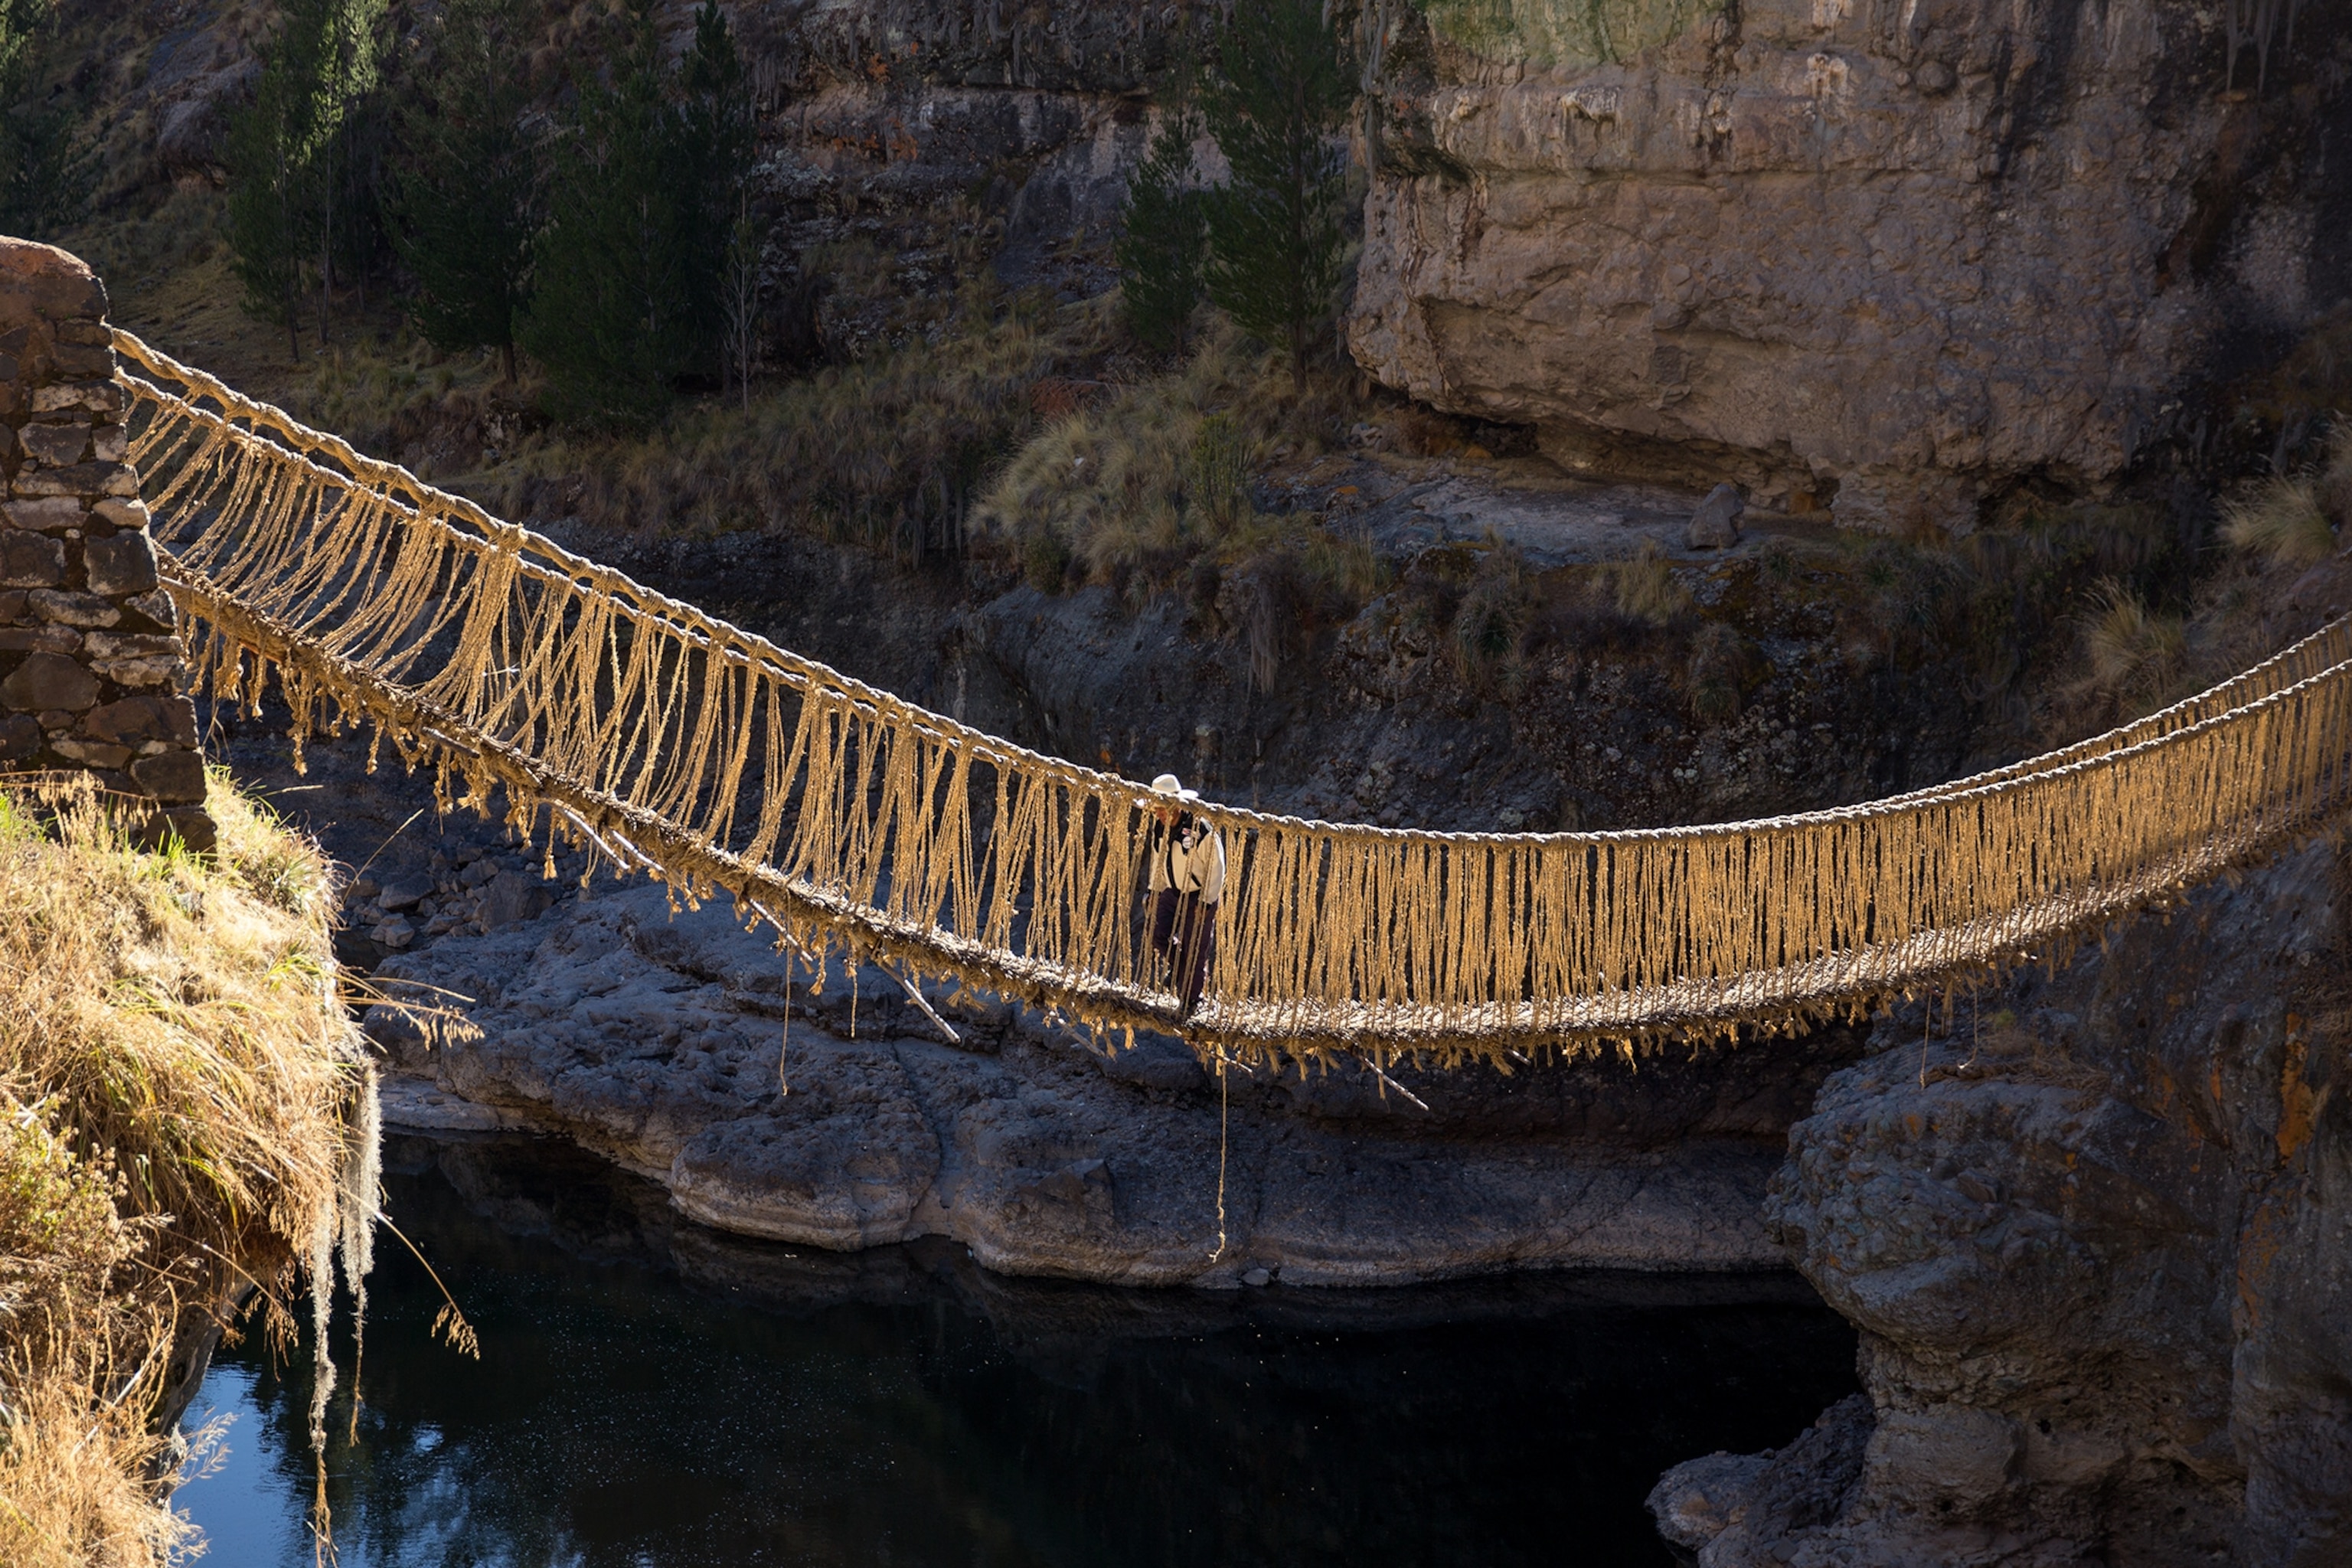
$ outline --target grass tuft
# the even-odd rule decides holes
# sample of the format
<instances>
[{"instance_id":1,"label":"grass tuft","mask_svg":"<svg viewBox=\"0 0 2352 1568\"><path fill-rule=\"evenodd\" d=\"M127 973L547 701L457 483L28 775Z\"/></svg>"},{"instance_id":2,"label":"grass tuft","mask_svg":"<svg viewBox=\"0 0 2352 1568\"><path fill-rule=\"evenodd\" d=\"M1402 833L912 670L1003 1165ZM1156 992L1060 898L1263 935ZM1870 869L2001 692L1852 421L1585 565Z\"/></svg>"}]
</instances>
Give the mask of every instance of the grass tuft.
<instances>
[{"instance_id":1,"label":"grass tuft","mask_svg":"<svg viewBox=\"0 0 2352 1568\"><path fill-rule=\"evenodd\" d=\"M2280 565L2312 565L2333 555L2338 548L2335 530L2320 502L2320 484L2311 477L2278 477L2266 482L2252 495L2226 504L2221 533L2225 542Z\"/></svg>"},{"instance_id":2,"label":"grass tuft","mask_svg":"<svg viewBox=\"0 0 2352 1568\"><path fill-rule=\"evenodd\" d=\"M0 1306L7 1323L0 1375L7 1429L0 1458L0 1560L16 1568L175 1561L193 1531L152 1489L150 1477L171 1467L166 1437L149 1430L176 1333L257 1285L274 1328L282 1333L302 1259L349 1206L351 1123L370 1087L332 983L331 877L317 850L215 778L209 804L221 829L216 855L142 851L103 798L82 781L0 787Z\"/></svg>"}]
</instances>

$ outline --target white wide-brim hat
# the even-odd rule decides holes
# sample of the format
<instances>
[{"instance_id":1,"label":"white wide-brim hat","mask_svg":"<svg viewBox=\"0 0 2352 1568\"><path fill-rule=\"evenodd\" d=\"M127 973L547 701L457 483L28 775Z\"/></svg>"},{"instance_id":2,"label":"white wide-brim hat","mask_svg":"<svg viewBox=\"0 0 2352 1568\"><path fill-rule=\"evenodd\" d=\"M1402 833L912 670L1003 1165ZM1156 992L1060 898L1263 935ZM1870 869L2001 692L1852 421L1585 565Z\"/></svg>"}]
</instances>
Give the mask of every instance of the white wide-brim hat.
<instances>
[{"instance_id":1,"label":"white wide-brim hat","mask_svg":"<svg viewBox=\"0 0 2352 1568\"><path fill-rule=\"evenodd\" d=\"M1183 790L1178 776L1172 773L1161 773L1151 782L1150 788L1152 794L1180 798L1194 793Z\"/></svg>"}]
</instances>

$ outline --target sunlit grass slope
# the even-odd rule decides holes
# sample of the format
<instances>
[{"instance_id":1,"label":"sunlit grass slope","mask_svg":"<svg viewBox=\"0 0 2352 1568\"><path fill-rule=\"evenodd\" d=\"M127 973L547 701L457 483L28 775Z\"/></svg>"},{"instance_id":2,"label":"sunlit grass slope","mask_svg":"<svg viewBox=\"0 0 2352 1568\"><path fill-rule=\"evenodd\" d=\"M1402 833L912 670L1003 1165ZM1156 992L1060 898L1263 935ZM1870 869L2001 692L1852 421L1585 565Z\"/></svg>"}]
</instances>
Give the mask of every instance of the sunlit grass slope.
<instances>
[{"instance_id":1,"label":"sunlit grass slope","mask_svg":"<svg viewBox=\"0 0 2352 1568\"><path fill-rule=\"evenodd\" d=\"M329 940L335 892L320 852L215 777L210 804L221 828L216 856L136 848L103 798L85 787L0 783L0 1561L16 1568L166 1562L187 1548L191 1532L157 1489L182 1460L173 1440L152 1430L157 1400L185 1371L186 1350L206 1320L258 1289L265 1321L284 1335L300 1276L321 1270L339 1226L360 1211L347 1194L373 1194L373 1126L360 1126L373 1095L335 985Z\"/></svg>"}]
</instances>

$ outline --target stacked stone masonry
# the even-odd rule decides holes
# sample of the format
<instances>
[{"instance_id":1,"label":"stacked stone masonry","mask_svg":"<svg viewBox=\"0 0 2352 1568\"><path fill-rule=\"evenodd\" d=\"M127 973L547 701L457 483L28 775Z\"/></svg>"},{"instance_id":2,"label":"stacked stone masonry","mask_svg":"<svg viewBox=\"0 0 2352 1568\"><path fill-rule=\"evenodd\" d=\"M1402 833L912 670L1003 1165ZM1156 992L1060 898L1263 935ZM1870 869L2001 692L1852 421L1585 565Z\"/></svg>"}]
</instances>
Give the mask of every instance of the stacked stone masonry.
<instances>
[{"instance_id":1,"label":"stacked stone masonry","mask_svg":"<svg viewBox=\"0 0 2352 1568\"><path fill-rule=\"evenodd\" d=\"M127 395L118 384L103 286L86 266L63 251L22 240L0 237L0 773L88 769L107 790L155 802L149 836L174 831L194 848L210 847L215 827L204 808L205 779L175 606L162 584L136 472L128 460Z\"/></svg>"}]
</instances>

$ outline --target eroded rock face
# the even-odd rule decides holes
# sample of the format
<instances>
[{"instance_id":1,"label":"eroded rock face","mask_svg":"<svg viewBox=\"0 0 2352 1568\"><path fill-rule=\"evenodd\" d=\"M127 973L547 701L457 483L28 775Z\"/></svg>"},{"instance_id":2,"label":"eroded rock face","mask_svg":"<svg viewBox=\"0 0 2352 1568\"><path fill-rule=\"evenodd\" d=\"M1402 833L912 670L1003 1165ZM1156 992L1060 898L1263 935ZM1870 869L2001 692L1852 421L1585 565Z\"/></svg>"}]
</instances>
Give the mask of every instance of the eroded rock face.
<instances>
[{"instance_id":1,"label":"eroded rock face","mask_svg":"<svg viewBox=\"0 0 2352 1568\"><path fill-rule=\"evenodd\" d=\"M1108 1056L1030 1012L946 984L925 994L961 1038L950 1046L895 984L869 967L855 982L835 964L820 985L715 906L672 915L662 889L638 889L563 903L541 918L392 959L376 978L455 993L480 1036L464 1040L378 1007L368 1028L412 1078L388 1090L391 1119L423 1125L523 1125L556 1131L664 1183L688 1216L738 1233L850 1250L939 1234L963 1242L991 1269L1126 1282L1370 1284L1572 1264L1676 1270L1747 1269L1781 1261L1761 1226L1761 1194L1785 1130L1850 1044L1835 1035L1625 1069L1616 1061L1499 1073L1401 1073L1392 1088L1362 1072L1269 1081L1234 1076L1224 1118L1215 1081L1179 1041L1145 1037Z\"/></svg>"},{"instance_id":2,"label":"eroded rock face","mask_svg":"<svg viewBox=\"0 0 2352 1568\"><path fill-rule=\"evenodd\" d=\"M2352 1103L2345 1094L2352 1010L2342 861L2323 842L2231 889L2205 889L2170 917L2144 916L2058 978L2021 984L1978 1026L1964 1005L1948 1037L1885 1037L1879 1055L1832 1076L1774 1182L1769 1220L1825 1299L1862 1331L1866 1443L1799 1465L1837 1505L1809 1519L1777 1515L1718 1458L1673 1471L1652 1500L1664 1528L1712 1568L1758 1563L2325 1564L2352 1555Z\"/></svg>"},{"instance_id":3,"label":"eroded rock face","mask_svg":"<svg viewBox=\"0 0 2352 1568\"><path fill-rule=\"evenodd\" d=\"M2225 344L2301 327L2352 292L2352 258L2325 238L2352 210L2352 135L2345 111L2347 6L2306 6L2293 51L2273 48L2264 93L2224 92L2229 55L2221 13L2170 0L2129 7L1769 0L1735 6L1672 0L1591 7L1538 0L1496 5L1444 0L1390 29L1381 142L1349 339L1359 363L1387 383L1454 411L1538 425L1565 461L1731 479L1793 509L1829 500L1841 523L1966 527L1981 495L2034 470L2090 481L2117 472L2190 415L2180 400ZM2237 87L2253 87L2252 49L2237 62Z\"/></svg>"}]
</instances>

